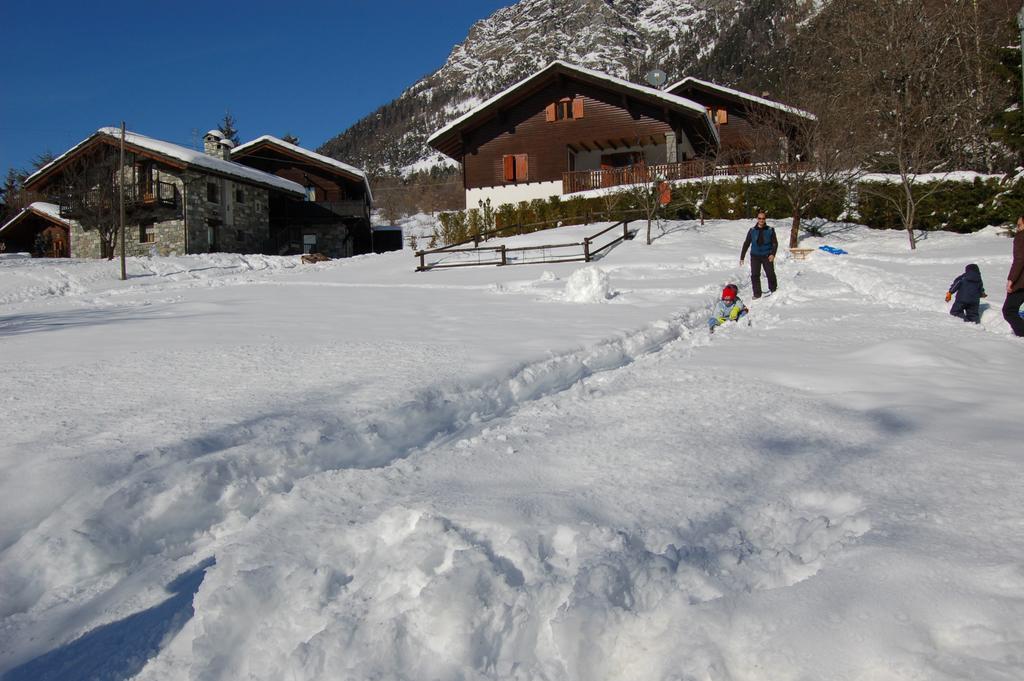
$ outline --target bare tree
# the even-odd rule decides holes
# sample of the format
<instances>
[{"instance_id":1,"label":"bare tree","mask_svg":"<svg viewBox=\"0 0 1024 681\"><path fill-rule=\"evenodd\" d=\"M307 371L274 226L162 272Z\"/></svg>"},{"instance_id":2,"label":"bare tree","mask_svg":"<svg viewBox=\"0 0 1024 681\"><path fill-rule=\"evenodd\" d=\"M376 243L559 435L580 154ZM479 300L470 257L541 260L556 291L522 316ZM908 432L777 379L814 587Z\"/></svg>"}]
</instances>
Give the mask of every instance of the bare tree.
<instances>
[{"instance_id":1,"label":"bare tree","mask_svg":"<svg viewBox=\"0 0 1024 681\"><path fill-rule=\"evenodd\" d=\"M801 223L815 203L844 196L862 174L862 164L866 150L863 140L849 124L844 95L816 87L807 80L800 78L790 85L787 99L822 112L819 116L800 110L761 107L746 114L752 125L755 148L754 155L759 178L773 188L786 200L792 220L788 248L798 247Z\"/></svg>"},{"instance_id":2,"label":"bare tree","mask_svg":"<svg viewBox=\"0 0 1024 681\"><path fill-rule=\"evenodd\" d=\"M116 148L106 144L98 144L89 152L83 153L65 164L61 178L61 198L62 212L77 221L84 231L97 231L100 238L102 256L111 260L114 256L116 238L118 234L119 188L119 157ZM133 212L129 202L128 216ZM126 161L130 167L133 161Z\"/></svg>"},{"instance_id":3,"label":"bare tree","mask_svg":"<svg viewBox=\"0 0 1024 681\"><path fill-rule=\"evenodd\" d=\"M898 175L897 189L883 183L862 183L861 190L887 201L900 217L912 249L916 248L915 227L918 208L922 201L941 189L954 160L950 150L960 143L955 132L962 117L963 100L968 94L964 79L971 76L970 65L956 38L956 23L962 19L962 10L972 0L848 0L841 11L819 27L819 47L827 48L817 56L827 64L833 91L859 103L859 115L849 122L857 127L874 152L873 168ZM922 175L938 172L938 177L924 183Z\"/></svg>"}]
</instances>

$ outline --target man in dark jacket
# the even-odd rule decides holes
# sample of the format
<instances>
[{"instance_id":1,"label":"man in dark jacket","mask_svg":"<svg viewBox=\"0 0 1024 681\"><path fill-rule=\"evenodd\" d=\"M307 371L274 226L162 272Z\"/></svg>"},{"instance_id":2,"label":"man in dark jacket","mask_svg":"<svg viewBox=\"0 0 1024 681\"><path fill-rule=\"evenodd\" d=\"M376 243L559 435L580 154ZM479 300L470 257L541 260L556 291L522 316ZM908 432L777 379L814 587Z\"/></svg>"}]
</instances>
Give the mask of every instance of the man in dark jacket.
<instances>
[{"instance_id":1,"label":"man in dark jacket","mask_svg":"<svg viewBox=\"0 0 1024 681\"><path fill-rule=\"evenodd\" d=\"M749 230L742 247L740 264L743 264L749 247L751 255L751 280L754 300L760 298L762 294L760 270L764 268L770 293L776 291L777 283L774 267L774 261L778 247L778 242L774 229L768 226L766 222L766 213L762 211L757 214L757 224Z\"/></svg>"},{"instance_id":2,"label":"man in dark jacket","mask_svg":"<svg viewBox=\"0 0 1024 681\"><path fill-rule=\"evenodd\" d=\"M1024 320L1019 315L1020 308L1024 302L1024 216L1019 216L1016 224L1017 230L1013 239L1013 259L1006 285L1007 295L1002 310L1004 318L1010 325L1015 335L1019 337L1024 336Z\"/></svg>"},{"instance_id":3,"label":"man in dark jacket","mask_svg":"<svg viewBox=\"0 0 1024 681\"><path fill-rule=\"evenodd\" d=\"M973 263L966 266L964 273L954 279L946 294L947 303L955 295L954 303L949 313L968 322L980 323L980 298L987 297L978 265Z\"/></svg>"}]
</instances>

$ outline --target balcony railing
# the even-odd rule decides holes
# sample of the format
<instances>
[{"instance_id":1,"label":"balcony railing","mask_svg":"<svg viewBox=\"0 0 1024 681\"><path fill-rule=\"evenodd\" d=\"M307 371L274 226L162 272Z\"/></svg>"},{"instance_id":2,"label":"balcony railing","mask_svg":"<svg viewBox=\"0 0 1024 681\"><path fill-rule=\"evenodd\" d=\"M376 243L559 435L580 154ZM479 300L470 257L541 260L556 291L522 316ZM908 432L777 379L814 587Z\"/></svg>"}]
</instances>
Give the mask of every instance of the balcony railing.
<instances>
[{"instance_id":1,"label":"balcony railing","mask_svg":"<svg viewBox=\"0 0 1024 681\"><path fill-rule=\"evenodd\" d=\"M133 184L125 186L124 198L126 207L130 209L146 208L169 208L180 212L182 205L180 192L178 186L170 182L156 181L147 189ZM98 190L81 193L65 193L60 196L59 213L61 217L73 219L88 211L112 211L117 209L119 198L119 190L114 186L112 195L106 195Z\"/></svg>"},{"instance_id":2,"label":"balcony railing","mask_svg":"<svg viewBox=\"0 0 1024 681\"><path fill-rule=\"evenodd\" d=\"M766 163L726 165L713 165L705 161L694 160L679 163L631 166L620 168L563 172L563 194L566 194L603 188L653 182L655 179L680 180L714 176L751 175L765 174L780 169L784 171L803 171L810 168L810 164L802 163Z\"/></svg>"}]
</instances>

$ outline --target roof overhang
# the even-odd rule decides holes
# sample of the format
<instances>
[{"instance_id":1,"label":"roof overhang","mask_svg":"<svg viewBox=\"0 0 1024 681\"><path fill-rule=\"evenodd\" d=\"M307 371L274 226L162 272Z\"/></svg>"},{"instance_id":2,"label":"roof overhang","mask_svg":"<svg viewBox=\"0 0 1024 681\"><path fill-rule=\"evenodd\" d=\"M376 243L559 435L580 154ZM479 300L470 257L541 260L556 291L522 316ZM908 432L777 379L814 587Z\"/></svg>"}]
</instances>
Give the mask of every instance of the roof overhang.
<instances>
[{"instance_id":1,"label":"roof overhang","mask_svg":"<svg viewBox=\"0 0 1024 681\"><path fill-rule=\"evenodd\" d=\"M506 89L446 125L428 138L427 144L443 154L460 161L464 155L464 141L466 134L497 115L504 109L538 91L557 78L570 78L619 92L630 98L666 109L692 120L703 129L709 139L718 144L719 140L717 129L703 106L685 98L660 90L640 85L609 75L556 59L546 67Z\"/></svg>"},{"instance_id":2,"label":"roof overhang","mask_svg":"<svg viewBox=\"0 0 1024 681\"><path fill-rule=\"evenodd\" d=\"M707 81L692 77L686 77L667 88L667 92L678 93L682 96L687 92L695 90L720 96L728 100L733 101L741 106L752 107L764 107L779 111L800 118L813 121L818 119L813 113L779 102Z\"/></svg>"},{"instance_id":3,"label":"roof overhang","mask_svg":"<svg viewBox=\"0 0 1024 681\"><path fill-rule=\"evenodd\" d=\"M11 228L29 216L37 216L46 220L55 225L69 229L72 227L72 221L60 217L59 212L59 207L54 204L42 202L34 202L24 208L8 221L0 226L0 235L1 237L6 229Z\"/></svg>"},{"instance_id":4,"label":"roof overhang","mask_svg":"<svg viewBox=\"0 0 1024 681\"><path fill-rule=\"evenodd\" d=\"M125 151L154 160L171 167L180 169L195 168L203 172L300 196L305 194L304 188L294 182L239 164L206 155L196 151L134 133L125 132ZM100 145L120 146L120 131L114 128L101 128L25 179L23 187L30 190L42 186L75 158Z\"/></svg>"},{"instance_id":5,"label":"roof overhang","mask_svg":"<svg viewBox=\"0 0 1024 681\"><path fill-rule=\"evenodd\" d=\"M301 162L310 164L350 180L363 183L368 197L372 203L372 194L366 173L362 170L333 158L305 149L270 135L264 135L260 137L240 145L232 150L232 157L233 161L246 156L251 156L263 149L270 149Z\"/></svg>"}]
</instances>

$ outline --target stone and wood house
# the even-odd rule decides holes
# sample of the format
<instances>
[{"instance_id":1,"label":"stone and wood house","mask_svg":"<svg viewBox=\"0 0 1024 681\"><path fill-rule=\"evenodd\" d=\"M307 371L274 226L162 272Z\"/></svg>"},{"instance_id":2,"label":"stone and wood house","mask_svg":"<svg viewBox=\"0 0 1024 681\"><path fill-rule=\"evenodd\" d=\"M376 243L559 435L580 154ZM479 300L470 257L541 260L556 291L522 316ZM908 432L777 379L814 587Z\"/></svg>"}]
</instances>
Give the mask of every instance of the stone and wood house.
<instances>
[{"instance_id":1,"label":"stone and wood house","mask_svg":"<svg viewBox=\"0 0 1024 681\"><path fill-rule=\"evenodd\" d=\"M124 189L126 212L126 253L135 256L217 252L285 254L316 251L335 258L370 251L369 238L357 236L363 220L369 233L369 190L352 193L359 196L358 216L334 216L315 223L302 218L314 212L306 205L330 199L312 194L308 185L288 179L289 172L278 167L267 171L251 165L261 161L252 154L244 154L245 163L232 160L233 143L215 129L205 135L203 152L130 132L125 135ZM110 257L114 239L104 239L100 233L117 223L120 195L119 128L102 128L26 179L24 189L56 206L56 217L67 224L67 253L73 257ZM30 218L20 216L19 243L35 236ZM297 242L290 237L297 228L299 236ZM359 230L353 227L349 218L360 224Z\"/></svg>"},{"instance_id":2,"label":"stone and wood house","mask_svg":"<svg viewBox=\"0 0 1024 681\"><path fill-rule=\"evenodd\" d=\"M297 252L319 252L334 258L372 252L373 248L370 218L372 195L368 179L364 171L337 160L305 149L269 135L265 135L232 149L232 161L296 182L304 188L306 201L298 202L283 197L271 203L270 230L273 236L268 251L274 253Z\"/></svg>"}]
</instances>

